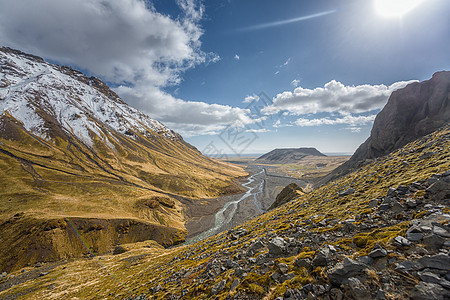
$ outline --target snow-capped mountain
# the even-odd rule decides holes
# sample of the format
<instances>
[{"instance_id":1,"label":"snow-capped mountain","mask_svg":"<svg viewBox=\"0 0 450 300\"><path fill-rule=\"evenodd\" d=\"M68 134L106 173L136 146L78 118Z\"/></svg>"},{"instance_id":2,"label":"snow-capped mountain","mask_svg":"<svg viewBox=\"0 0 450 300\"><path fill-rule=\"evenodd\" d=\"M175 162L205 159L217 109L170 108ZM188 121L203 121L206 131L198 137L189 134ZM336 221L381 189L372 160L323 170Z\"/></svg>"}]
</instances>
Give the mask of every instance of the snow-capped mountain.
<instances>
[{"instance_id":1,"label":"snow-capped mountain","mask_svg":"<svg viewBox=\"0 0 450 300\"><path fill-rule=\"evenodd\" d=\"M101 81L93 77L88 78L83 74L68 67L63 67L47 63L41 58L8 48L0 48L0 114L7 115L22 123L26 130L46 140L55 136L49 123L56 122L65 133L75 137L89 146L93 146L93 134L100 137L112 148L110 132L113 131L133 137L136 132L148 137L158 135L173 140L181 139L180 136L160 123L128 105L123 101Z\"/></svg>"}]
</instances>

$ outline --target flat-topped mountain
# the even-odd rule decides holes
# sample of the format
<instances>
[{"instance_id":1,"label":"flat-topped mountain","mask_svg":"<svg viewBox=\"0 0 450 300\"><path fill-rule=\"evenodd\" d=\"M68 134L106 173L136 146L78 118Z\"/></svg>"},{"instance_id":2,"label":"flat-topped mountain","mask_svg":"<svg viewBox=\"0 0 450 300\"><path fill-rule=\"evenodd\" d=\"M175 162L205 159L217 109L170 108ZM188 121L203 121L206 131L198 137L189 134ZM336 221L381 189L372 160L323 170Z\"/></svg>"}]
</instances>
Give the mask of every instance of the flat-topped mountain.
<instances>
[{"instance_id":1,"label":"flat-topped mountain","mask_svg":"<svg viewBox=\"0 0 450 300\"><path fill-rule=\"evenodd\" d=\"M257 158L256 161L259 162L278 163L282 164L293 163L297 162L303 158L307 156L326 156L320 152L315 148L277 148Z\"/></svg>"},{"instance_id":2,"label":"flat-topped mountain","mask_svg":"<svg viewBox=\"0 0 450 300\"><path fill-rule=\"evenodd\" d=\"M91 253L106 253L118 244L152 239L165 246L183 242L185 234L186 207L196 201L240 190L234 179L246 175L239 167L207 158L194 147L184 141L182 137L159 122L129 106L103 82L96 78L90 77L70 68L47 63L41 58L8 48L0 48L0 254L0 270L7 271L40 261L57 260Z\"/></svg>"}]
</instances>

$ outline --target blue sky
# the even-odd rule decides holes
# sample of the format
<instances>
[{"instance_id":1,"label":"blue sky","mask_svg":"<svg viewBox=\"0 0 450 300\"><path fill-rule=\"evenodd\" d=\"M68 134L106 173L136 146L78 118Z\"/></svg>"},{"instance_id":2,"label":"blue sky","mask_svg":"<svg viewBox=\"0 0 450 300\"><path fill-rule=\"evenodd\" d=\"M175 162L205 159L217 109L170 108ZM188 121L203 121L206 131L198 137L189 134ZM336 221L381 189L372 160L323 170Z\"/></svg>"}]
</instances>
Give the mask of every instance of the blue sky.
<instances>
[{"instance_id":1,"label":"blue sky","mask_svg":"<svg viewBox=\"0 0 450 300\"><path fill-rule=\"evenodd\" d=\"M36 54L57 63L71 65L110 83L124 100L181 133L187 141L208 154L233 153L262 153L278 147L315 147L324 152L353 152L369 135L374 116L384 105L391 92L413 80L427 80L435 71L450 70L450 0L393 0L279 1L257 0L212 0L208 1L184 0L158 0L143 2L139 0L90 0L78 1L62 0L24 1L0 0L0 40L2 44ZM394 16L386 16L395 9L399 12ZM394 8L386 5L390 2L399 4ZM410 7L412 2L417 2L415 7Z\"/></svg>"}]
</instances>

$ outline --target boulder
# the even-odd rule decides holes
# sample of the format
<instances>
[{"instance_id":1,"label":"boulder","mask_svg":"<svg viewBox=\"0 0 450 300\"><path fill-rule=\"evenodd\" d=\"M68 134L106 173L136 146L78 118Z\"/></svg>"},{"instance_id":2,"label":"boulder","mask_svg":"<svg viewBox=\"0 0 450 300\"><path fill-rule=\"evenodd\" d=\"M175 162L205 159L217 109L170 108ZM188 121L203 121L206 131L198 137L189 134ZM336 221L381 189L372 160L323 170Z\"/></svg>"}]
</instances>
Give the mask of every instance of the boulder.
<instances>
[{"instance_id":1,"label":"boulder","mask_svg":"<svg viewBox=\"0 0 450 300\"><path fill-rule=\"evenodd\" d=\"M444 296L448 294L447 293L446 290L439 285L434 283L420 282L419 284L415 286L410 296L412 300L425 300L423 299L432 300L444 300Z\"/></svg>"},{"instance_id":2,"label":"boulder","mask_svg":"<svg viewBox=\"0 0 450 300\"><path fill-rule=\"evenodd\" d=\"M339 263L333 268L328 272L328 277L332 285L338 286L351 277L356 276L361 274L366 267L366 265L353 260L349 258L345 258L343 263Z\"/></svg>"},{"instance_id":3,"label":"boulder","mask_svg":"<svg viewBox=\"0 0 450 300\"><path fill-rule=\"evenodd\" d=\"M276 237L274 238L268 242L268 246L269 254L273 256L277 256L283 254L283 253L285 250L285 242L283 238L279 237Z\"/></svg>"},{"instance_id":4,"label":"boulder","mask_svg":"<svg viewBox=\"0 0 450 300\"><path fill-rule=\"evenodd\" d=\"M450 270L450 258L448 255L442 254L437 254L439 255L429 256L425 256L419 259L419 263L423 265L425 268L429 268L443 270Z\"/></svg>"}]
</instances>

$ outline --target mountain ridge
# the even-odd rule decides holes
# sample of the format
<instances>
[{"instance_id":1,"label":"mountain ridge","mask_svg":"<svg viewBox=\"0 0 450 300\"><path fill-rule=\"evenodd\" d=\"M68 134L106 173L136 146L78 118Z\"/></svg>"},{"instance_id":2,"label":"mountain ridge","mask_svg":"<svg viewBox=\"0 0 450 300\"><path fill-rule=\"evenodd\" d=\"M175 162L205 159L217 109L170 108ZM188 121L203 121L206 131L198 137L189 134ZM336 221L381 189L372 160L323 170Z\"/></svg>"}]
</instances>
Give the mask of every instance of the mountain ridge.
<instances>
[{"instance_id":1,"label":"mountain ridge","mask_svg":"<svg viewBox=\"0 0 450 300\"><path fill-rule=\"evenodd\" d=\"M180 135L128 105L103 82L93 77L89 78L72 68L50 64L38 57L8 48L0 48L0 167L0 251L5 254L0 260L0 267L9 271L40 261L48 261L90 255L82 243L83 238L98 253L112 250L118 243L143 241L152 237L165 247L182 242L187 233L184 225L188 217L188 207L202 201L206 203L223 194L241 192L237 179L247 175L242 168L205 157L193 146L185 142ZM77 224L71 224L71 218L77 218ZM69 249L65 244L77 245Z\"/></svg>"}]
</instances>

